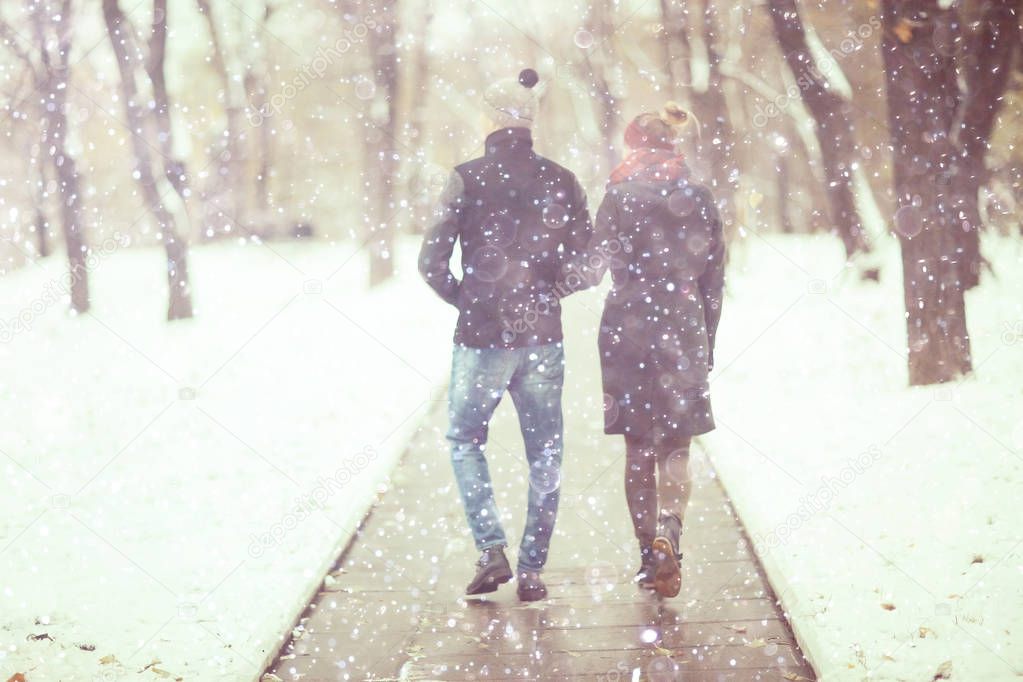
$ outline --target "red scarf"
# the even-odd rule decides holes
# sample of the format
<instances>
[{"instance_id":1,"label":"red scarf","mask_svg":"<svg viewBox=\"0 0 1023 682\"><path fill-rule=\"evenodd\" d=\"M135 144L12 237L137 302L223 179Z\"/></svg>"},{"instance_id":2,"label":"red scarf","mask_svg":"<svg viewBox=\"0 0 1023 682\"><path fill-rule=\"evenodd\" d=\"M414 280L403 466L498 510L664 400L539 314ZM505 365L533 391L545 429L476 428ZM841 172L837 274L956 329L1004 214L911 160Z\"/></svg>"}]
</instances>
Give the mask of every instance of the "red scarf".
<instances>
[{"instance_id":1,"label":"red scarf","mask_svg":"<svg viewBox=\"0 0 1023 682\"><path fill-rule=\"evenodd\" d=\"M677 154L672 150L657 148L642 148L633 150L612 172L608 182L608 186L628 181L655 182L675 182L688 176L689 170L685 163L682 155Z\"/></svg>"}]
</instances>

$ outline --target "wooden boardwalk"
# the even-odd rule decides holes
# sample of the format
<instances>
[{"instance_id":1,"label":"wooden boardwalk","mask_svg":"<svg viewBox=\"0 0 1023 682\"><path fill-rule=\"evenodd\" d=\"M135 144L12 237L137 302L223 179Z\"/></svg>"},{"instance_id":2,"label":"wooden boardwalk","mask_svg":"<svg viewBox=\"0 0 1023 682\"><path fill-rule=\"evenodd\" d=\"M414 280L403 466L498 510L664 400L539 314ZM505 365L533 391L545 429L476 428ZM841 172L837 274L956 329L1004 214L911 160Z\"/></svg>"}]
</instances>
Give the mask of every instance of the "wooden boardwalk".
<instances>
[{"instance_id":1,"label":"wooden boardwalk","mask_svg":"<svg viewBox=\"0 0 1023 682\"><path fill-rule=\"evenodd\" d=\"M551 595L544 601L525 605L517 600L513 581L485 599L466 599L462 593L478 555L471 542L452 475L444 437L446 411L440 403L415 438L379 502L306 613L295 638L287 643L270 671L285 680L321 681L373 679L448 680L665 680L814 680L729 503L697 444L693 449L694 490L683 533L683 588L677 599L659 599L630 583L639 562L623 491L624 447L620 439L603 436L595 359L584 338L593 338L582 323L568 342L569 368L566 378L566 448L561 507L545 578ZM514 413L506 399L494 419L488 451L502 520L511 544L509 559L514 564L527 499L526 466Z\"/></svg>"}]
</instances>

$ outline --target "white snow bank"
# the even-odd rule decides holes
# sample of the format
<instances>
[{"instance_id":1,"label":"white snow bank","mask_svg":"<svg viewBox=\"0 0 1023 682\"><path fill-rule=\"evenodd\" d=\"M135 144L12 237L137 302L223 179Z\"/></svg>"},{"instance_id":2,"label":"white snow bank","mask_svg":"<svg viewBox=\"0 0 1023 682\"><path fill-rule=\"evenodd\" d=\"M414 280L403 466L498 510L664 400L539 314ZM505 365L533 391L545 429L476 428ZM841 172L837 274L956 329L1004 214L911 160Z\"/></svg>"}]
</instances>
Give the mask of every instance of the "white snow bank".
<instances>
[{"instance_id":1,"label":"white snow bank","mask_svg":"<svg viewBox=\"0 0 1023 682\"><path fill-rule=\"evenodd\" d=\"M368 293L365 252L353 254L353 247L318 244L220 245L193 249L191 264L199 316L193 320L167 324L162 252L124 249L102 259L93 275L94 314L68 320L63 303L47 304L46 289L64 270L59 257L4 278L0 320L8 322L20 315L30 328L1 344L0 453L0 680L22 671L30 681L144 679L136 673L158 660L144 677L241 680L256 679L361 518L447 372L446 355L455 313L417 279L412 242L398 248L398 278Z\"/></svg>"},{"instance_id":2,"label":"white snow bank","mask_svg":"<svg viewBox=\"0 0 1023 682\"><path fill-rule=\"evenodd\" d=\"M1023 371L1023 257L1019 241L993 239L984 246L998 273L967 297L976 375L954 385L907 389L901 274L897 245L887 237L878 243L885 269L883 285L865 284L842 272L841 246L832 238L766 236L734 249L712 387L719 428L704 441L746 526L803 647L823 680L929 680L940 673L957 680L1016 680L1023 669L1023 591L1019 590L1023 560L1023 506Z\"/></svg>"}]
</instances>

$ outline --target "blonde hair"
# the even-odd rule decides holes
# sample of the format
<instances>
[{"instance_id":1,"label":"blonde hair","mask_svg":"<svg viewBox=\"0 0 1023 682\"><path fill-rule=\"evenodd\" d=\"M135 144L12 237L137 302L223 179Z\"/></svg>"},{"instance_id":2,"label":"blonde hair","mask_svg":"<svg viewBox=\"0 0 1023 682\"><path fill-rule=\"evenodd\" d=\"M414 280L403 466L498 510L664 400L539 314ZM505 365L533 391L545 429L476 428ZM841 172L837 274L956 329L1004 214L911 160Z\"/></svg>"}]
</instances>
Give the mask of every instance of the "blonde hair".
<instances>
[{"instance_id":1,"label":"blonde hair","mask_svg":"<svg viewBox=\"0 0 1023 682\"><path fill-rule=\"evenodd\" d=\"M696 126L697 138L700 134L699 123L693 113L687 110L677 103L673 101L668 101L664 106L659 113L659 118L671 128L676 137L686 128L692 123Z\"/></svg>"},{"instance_id":2,"label":"blonde hair","mask_svg":"<svg viewBox=\"0 0 1023 682\"><path fill-rule=\"evenodd\" d=\"M676 144L683 129L687 127L695 116L675 102L669 101L658 112L647 112L639 114L627 127L624 136L626 145L631 148L637 148L649 146L669 148Z\"/></svg>"}]
</instances>

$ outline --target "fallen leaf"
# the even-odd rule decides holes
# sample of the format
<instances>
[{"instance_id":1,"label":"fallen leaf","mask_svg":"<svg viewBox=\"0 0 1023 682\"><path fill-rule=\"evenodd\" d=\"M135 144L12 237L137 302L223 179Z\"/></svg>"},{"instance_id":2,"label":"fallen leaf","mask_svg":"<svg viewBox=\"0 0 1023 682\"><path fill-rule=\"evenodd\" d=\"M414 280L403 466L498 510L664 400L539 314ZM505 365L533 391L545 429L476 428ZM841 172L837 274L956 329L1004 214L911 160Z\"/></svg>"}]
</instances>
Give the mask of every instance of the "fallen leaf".
<instances>
[{"instance_id":1,"label":"fallen leaf","mask_svg":"<svg viewBox=\"0 0 1023 682\"><path fill-rule=\"evenodd\" d=\"M658 645L654 645L654 651L658 655L669 657L674 657L676 654L676 652L672 650L664 648Z\"/></svg>"},{"instance_id":2,"label":"fallen leaf","mask_svg":"<svg viewBox=\"0 0 1023 682\"><path fill-rule=\"evenodd\" d=\"M932 679L933 680L948 679L952 678L952 660L947 660L940 665Z\"/></svg>"},{"instance_id":3,"label":"fallen leaf","mask_svg":"<svg viewBox=\"0 0 1023 682\"><path fill-rule=\"evenodd\" d=\"M975 554L971 562L971 566L973 564L984 563L985 560L983 556L979 554Z\"/></svg>"},{"instance_id":4,"label":"fallen leaf","mask_svg":"<svg viewBox=\"0 0 1023 682\"><path fill-rule=\"evenodd\" d=\"M794 672L790 672L782 675L783 679L789 680L793 682L812 682L811 678L804 677Z\"/></svg>"},{"instance_id":5,"label":"fallen leaf","mask_svg":"<svg viewBox=\"0 0 1023 682\"><path fill-rule=\"evenodd\" d=\"M102 665L106 665L110 664L117 663L116 655L109 654L104 656L99 659L99 663Z\"/></svg>"},{"instance_id":6,"label":"fallen leaf","mask_svg":"<svg viewBox=\"0 0 1023 682\"><path fill-rule=\"evenodd\" d=\"M17 672L6 681L9 682L26 682L25 678L23 674L19 672Z\"/></svg>"},{"instance_id":7,"label":"fallen leaf","mask_svg":"<svg viewBox=\"0 0 1023 682\"><path fill-rule=\"evenodd\" d=\"M751 648L763 648L768 643L764 639L760 638L755 639L750 641L745 644L746 647Z\"/></svg>"},{"instance_id":8,"label":"fallen leaf","mask_svg":"<svg viewBox=\"0 0 1023 682\"><path fill-rule=\"evenodd\" d=\"M893 28L893 32L902 43L909 43L913 37L913 29L917 24L904 18L899 18L896 24Z\"/></svg>"},{"instance_id":9,"label":"fallen leaf","mask_svg":"<svg viewBox=\"0 0 1023 682\"><path fill-rule=\"evenodd\" d=\"M746 633L748 629L744 626L742 626L731 624L726 624L724 627L734 632L739 633Z\"/></svg>"},{"instance_id":10,"label":"fallen leaf","mask_svg":"<svg viewBox=\"0 0 1023 682\"><path fill-rule=\"evenodd\" d=\"M881 607L886 610L891 611L895 610L895 605L889 602L883 602L882 604L881 602Z\"/></svg>"},{"instance_id":11,"label":"fallen leaf","mask_svg":"<svg viewBox=\"0 0 1023 682\"><path fill-rule=\"evenodd\" d=\"M936 638L937 634L933 630L929 628L924 626L919 626L919 638L925 638L929 635Z\"/></svg>"},{"instance_id":12,"label":"fallen leaf","mask_svg":"<svg viewBox=\"0 0 1023 682\"><path fill-rule=\"evenodd\" d=\"M146 665L141 669L136 672L140 673L144 672L147 670L161 663L160 659L153 659L150 663Z\"/></svg>"}]
</instances>

